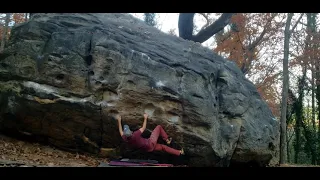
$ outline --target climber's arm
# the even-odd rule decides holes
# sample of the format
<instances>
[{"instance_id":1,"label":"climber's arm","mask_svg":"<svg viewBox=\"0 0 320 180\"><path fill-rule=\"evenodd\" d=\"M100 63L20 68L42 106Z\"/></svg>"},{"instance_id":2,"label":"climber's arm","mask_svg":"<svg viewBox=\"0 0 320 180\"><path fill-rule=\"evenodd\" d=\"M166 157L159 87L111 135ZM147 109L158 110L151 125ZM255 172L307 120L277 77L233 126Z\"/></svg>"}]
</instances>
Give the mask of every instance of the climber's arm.
<instances>
[{"instance_id":1,"label":"climber's arm","mask_svg":"<svg viewBox=\"0 0 320 180\"><path fill-rule=\"evenodd\" d=\"M146 128L147 122L148 114L145 113L144 116L144 121L142 127L138 130L140 130L142 134Z\"/></svg>"},{"instance_id":2,"label":"climber's arm","mask_svg":"<svg viewBox=\"0 0 320 180\"><path fill-rule=\"evenodd\" d=\"M118 122L118 126L119 132L122 138L123 134L123 133L121 121L121 117L119 114L117 117Z\"/></svg>"}]
</instances>

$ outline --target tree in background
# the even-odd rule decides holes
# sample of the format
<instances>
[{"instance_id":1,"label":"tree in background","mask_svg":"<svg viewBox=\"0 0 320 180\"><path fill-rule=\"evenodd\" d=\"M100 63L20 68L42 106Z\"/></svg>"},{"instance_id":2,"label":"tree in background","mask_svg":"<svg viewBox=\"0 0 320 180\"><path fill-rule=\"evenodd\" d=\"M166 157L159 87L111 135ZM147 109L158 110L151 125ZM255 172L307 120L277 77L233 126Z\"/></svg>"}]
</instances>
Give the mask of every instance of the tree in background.
<instances>
[{"instance_id":1,"label":"tree in background","mask_svg":"<svg viewBox=\"0 0 320 180\"><path fill-rule=\"evenodd\" d=\"M168 34L175 36L177 36L175 32L175 28L171 29L168 31Z\"/></svg>"},{"instance_id":2,"label":"tree in background","mask_svg":"<svg viewBox=\"0 0 320 180\"><path fill-rule=\"evenodd\" d=\"M195 35L193 35L194 25L193 18L194 20L195 13L180 13L178 23L179 33L179 37L180 37L187 40L191 40L195 42L203 43L204 42L214 35L220 31L224 29L224 27L230 23L230 20L233 14L234 13L224 13L214 22L209 25L209 24L202 29ZM206 13L202 13L200 14L204 14Z\"/></svg>"},{"instance_id":3,"label":"tree in background","mask_svg":"<svg viewBox=\"0 0 320 180\"><path fill-rule=\"evenodd\" d=\"M281 123L281 163L287 162L306 163L320 163L320 154L315 150L320 148L317 144L320 143L320 122L316 124L316 117L320 118L320 74L319 59L320 55L319 48L320 34L317 30L316 26L319 22L316 21L316 13L301 14L267 13L238 13L232 15L229 21L221 30L214 33L215 47L212 49L219 54L236 63L245 75L254 83L263 99L267 102L274 115L280 119ZM187 13L179 17L179 35L180 37L198 42L204 42L196 39L200 32L209 27L214 21L209 15L214 13L199 13L206 19L207 23L199 30L195 30L196 25L193 23L194 13ZM306 105L307 97L311 97L311 107ZM302 22L303 16L307 21L307 25ZM186 29L180 28L182 25ZM282 88L282 94L279 92ZM280 64L283 64L282 69Z\"/></svg>"},{"instance_id":4,"label":"tree in background","mask_svg":"<svg viewBox=\"0 0 320 180\"><path fill-rule=\"evenodd\" d=\"M311 163L316 164L316 149L317 143L316 138L315 112L314 97L314 62L316 49L314 49L315 46L314 37L316 26L315 13L306 13L307 24L305 24L305 30L306 37L304 38L304 44L299 45L304 46L302 50L302 55L298 56L294 56L297 57L291 61L291 67L299 66L302 70L302 76L298 78L298 93L295 104L293 113L296 113L295 134L296 138L294 140L295 155L294 158L295 163L299 163L301 159L300 158L301 147L305 145L305 151L311 158ZM309 114L310 108L308 103L308 108L304 103L306 95L311 91L311 95L312 103L311 116L307 114ZM296 35L295 39L292 41L298 42L303 39L297 35L299 33L295 33L292 35ZM306 75L308 69L311 75L309 80ZM310 83L310 87L308 87ZM302 142L304 139L304 143Z\"/></svg>"},{"instance_id":5,"label":"tree in background","mask_svg":"<svg viewBox=\"0 0 320 180\"><path fill-rule=\"evenodd\" d=\"M157 25L155 17L156 17L156 14L154 13L144 13L144 21L149 25L155 27Z\"/></svg>"},{"instance_id":6,"label":"tree in background","mask_svg":"<svg viewBox=\"0 0 320 180\"><path fill-rule=\"evenodd\" d=\"M208 13L181 13L179 16L179 35L180 37L198 42L202 42L208 40L208 38L214 37L216 45L213 49L218 54L223 56L228 59L235 62L242 71L256 86L263 99L267 102L273 113L276 117L280 116L279 112L280 102L280 94L275 86L278 81L280 75L279 70L279 64L283 61L280 57L283 52L277 46L284 39L280 32L284 24L284 14L278 13L238 13L234 14ZM197 26L193 21L197 19L197 15L201 15L205 19L206 23L198 30ZM213 15L219 16L215 19Z\"/></svg>"},{"instance_id":7,"label":"tree in background","mask_svg":"<svg viewBox=\"0 0 320 180\"><path fill-rule=\"evenodd\" d=\"M24 22L28 20L28 13L7 13L5 14L0 14L0 17L4 17L1 19L0 20L1 25L0 28L0 37L1 41L0 50L0 54L4 49L7 41L10 36L10 33L13 25L18 24Z\"/></svg>"},{"instance_id":8,"label":"tree in background","mask_svg":"<svg viewBox=\"0 0 320 180\"><path fill-rule=\"evenodd\" d=\"M319 112L316 102L315 96L317 96L316 90L317 82L316 83L317 63L319 60L319 48L317 47L319 43L317 27L317 13L306 13L304 17L305 23L301 20L299 23L301 31L292 31L292 38L289 55L294 58L290 60L289 67L289 71L290 79L295 80L297 82L289 86L289 90L294 98L293 104L288 106L290 110L287 119L287 127L294 127L294 132L286 136L289 137L287 141L288 161L289 162L309 164L320 164L318 151L320 138L317 134L319 131L319 126L316 122L316 117ZM309 103L311 98L311 108Z\"/></svg>"},{"instance_id":9,"label":"tree in background","mask_svg":"<svg viewBox=\"0 0 320 180\"><path fill-rule=\"evenodd\" d=\"M229 54L228 59L234 60L240 68L244 74L249 73L251 67L254 62L252 61L257 61L259 53L259 45L264 45L266 41L270 41L273 36L279 29L279 24L273 21L277 14L275 13L265 13L257 14L249 13L245 14L243 13L239 13L234 15L231 20L232 24L231 28L228 32L220 34L216 37L217 42L217 46L214 50L217 52L221 52Z\"/></svg>"},{"instance_id":10,"label":"tree in background","mask_svg":"<svg viewBox=\"0 0 320 180\"><path fill-rule=\"evenodd\" d=\"M286 121L287 103L288 94L289 80L288 68L289 48L289 44L291 32L290 33L290 28L291 22L293 15L293 13L288 13L288 15L285 27L284 38L284 48L283 69L283 78L282 99L281 109L280 130L280 164L284 164L286 162L287 154L286 147L287 140L286 142L287 136L287 131L286 133L287 127Z\"/></svg>"},{"instance_id":11,"label":"tree in background","mask_svg":"<svg viewBox=\"0 0 320 180\"><path fill-rule=\"evenodd\" d=\"M27 15L27 13L13 13L12 16L12 21L16 24L18 24L26 21Z\"/></svg>"},{"instance_id":12,"label":"tree in background","mask_svg":"<svg viewBox=\"0 0 320 180\"><path fill-rule=\"evenodd\" d=\"M2 53L4 49L7 39L7 37L9 26L10 19L11 13L6 13L4 27L3 25L2 31L1 44L0 49L0 53Z\"/></svg>"},{"instance_id":13,"label":"tree in background","mask_svg":"<svg viewBox=\"0 0 320 180\"><path fill-rule=\"evenodd\" d=\"M279 65L281 61L280 57L283 52L276 45L282 42L281 27L283 27L284 15L276 13L238 13L232 16L229 28L219 32L214 37L217 45L213 50L217 53L236 63L245 75L251 80L252 80L261 96L268 104L273 113L277 117L279 117L279 106L280 96L276 87L275 86L278 81L279 73Z\"/></svg>"}]
</instances>

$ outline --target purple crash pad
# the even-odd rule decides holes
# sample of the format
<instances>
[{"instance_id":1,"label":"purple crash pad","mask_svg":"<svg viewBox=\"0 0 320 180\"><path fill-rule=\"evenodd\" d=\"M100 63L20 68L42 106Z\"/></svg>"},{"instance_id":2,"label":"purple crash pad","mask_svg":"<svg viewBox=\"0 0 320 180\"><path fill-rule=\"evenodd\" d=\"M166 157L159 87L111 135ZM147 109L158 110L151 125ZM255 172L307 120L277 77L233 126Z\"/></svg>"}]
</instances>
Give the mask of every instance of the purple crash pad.
<instances>
[{"instance_id":1,"label":"purple crash pad","mask_svg":"<svg viewBox=\"0 0 320 180\"><path fill-rule=\"evenodd\" d=\"M138 163L134 163L119 161L110 161L109 164L111 166L150 166L165 167L173 167L173 165L171 164L155 164L143 162Z\"/></svg>"},{"instance_id":2,"label":"purple crash pad","mask_svg":"<svg viewBox=\"0 0 320 180\"><path fill-rule=\"evenodd\" d=\"M110 161L109 164L111 166L143 166L143 164L132 163L126 162L114 161Z\"/></svg>"}]
</instances>

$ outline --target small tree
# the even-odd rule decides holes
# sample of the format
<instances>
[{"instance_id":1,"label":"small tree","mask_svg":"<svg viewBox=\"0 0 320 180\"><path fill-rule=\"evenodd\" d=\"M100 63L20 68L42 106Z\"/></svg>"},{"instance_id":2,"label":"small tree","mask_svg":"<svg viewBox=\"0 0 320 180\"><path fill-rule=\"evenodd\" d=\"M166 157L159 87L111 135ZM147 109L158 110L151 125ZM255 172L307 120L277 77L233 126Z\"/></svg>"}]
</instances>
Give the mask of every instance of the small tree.
<instances>
[{"instance_id":1,"label":"small tree","mask_svg":"<svg viewBox=\"0 0 320 180\"><path fill-rule=\"evenodd\" d=\"M155 13L144 13L144 21L149 25L155 27L156 25L157 24L155 19L156 15Z\"/></svg>"}]
</instances>

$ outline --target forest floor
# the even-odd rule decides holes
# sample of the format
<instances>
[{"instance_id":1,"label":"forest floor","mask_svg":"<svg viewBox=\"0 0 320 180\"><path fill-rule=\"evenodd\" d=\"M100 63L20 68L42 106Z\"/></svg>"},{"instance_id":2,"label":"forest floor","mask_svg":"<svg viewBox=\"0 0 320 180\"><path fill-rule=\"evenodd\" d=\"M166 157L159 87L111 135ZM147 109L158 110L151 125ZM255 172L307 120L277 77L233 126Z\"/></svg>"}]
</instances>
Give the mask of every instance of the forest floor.
<instances>
[{"instance_id":1,"label":"forest floor","mask_svg":"<svg viewBox=\"0 0 320 180\"><path fill-rule=\"evenodd\" d=\"M104 158L95 157L95 156L83 153L75 153L63 151L58 149L54 147L32 142L23 141L0 134L0 167L35 167L33 166L39 167L43 166L50 167L97 167L101 162L108 163L108 159ZM287 164L283 164L279 167L320 167L320 166L306 165Z\"/></svg>"},{"instance_id":2,"label":"forest floor","mask_svg":"<svg viewBox=\"0 0 320 180\"><path fill-rule=\"evenodd\" d=\"M301 164L281 164L280 167L320 167L319 165L315 165Z\"/></svg>"},{"instance_id":3,"label":"forest floor","mask_svg":"<svg viewBox=\"0 0 320 180\"><path fill-rule=\"evenodd\" d=\"M0 135L0 167L7 166L44 166L55 167L59 166L76 167L83 167L87 166L90 167L94 167L98 166L102 162L108 162L108 160L104 158L100 158L84 154L74 153L63 151L50 146L47 146L37 143L28 142L15 139L4 135Z\"/></svg>"}]
</instances>

